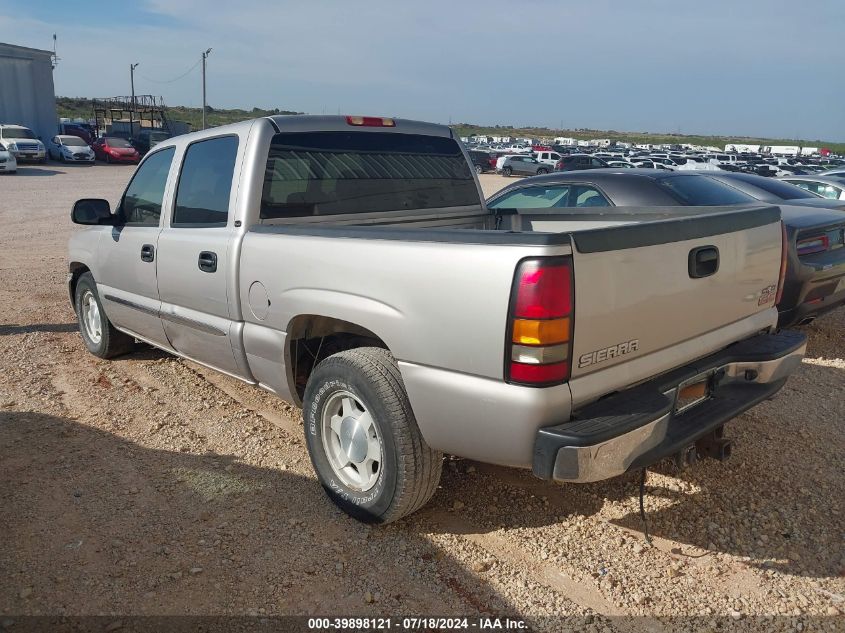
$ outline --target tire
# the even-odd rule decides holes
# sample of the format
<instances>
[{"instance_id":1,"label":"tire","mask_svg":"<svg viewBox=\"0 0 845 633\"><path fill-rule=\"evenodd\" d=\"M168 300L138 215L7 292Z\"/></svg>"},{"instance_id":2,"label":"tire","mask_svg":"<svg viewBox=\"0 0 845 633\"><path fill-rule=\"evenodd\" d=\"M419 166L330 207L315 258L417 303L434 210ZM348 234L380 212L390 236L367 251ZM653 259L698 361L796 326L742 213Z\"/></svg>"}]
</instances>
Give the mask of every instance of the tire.
<instances>
[{"instance_id":1,"label":"tire","mask_svg":"<svg viewBox=\"0 0 845 633\"><path fill-rule=\"evenodd\" d=\"M116 329L108 319L102 305L93 276L90 272L85 272L78 281L74 293L76 313L82 338L89 351L96 356L106 359L130 352L134 347L134 339L128 335ZM91 316L87 307L92 301L96 304L96 313L99 319L99 330L92 326Z\"/></svg>"},{"instance_id":2,"label":"tire","mask_svg":"<svg viewBox=\"0 0 845 633\"><path fill-rule=\"evenodd\" d=\"M430 448L423 439L413 414L398 367L390 352L382 348L365 347L336 353L319 363L309 378L305 392L303 411L307 448L317 476L327 495L339 508L354 518L367 523L388 523L412 513L427 503L436 490L442 472L442 454ZM352 459L359 459L358 464L370 464L360 469L353 466ZM349 442L348 450L344 451L341 436ZM350 482L350 478L361 479L360 486ZM348 464L342 470L336 468L340 461ZM378 454L377 462L370 456Z\"/></svg>"},{"instance_id":3,"label":"tire","mask_svg":"<svg viewBox=\"0 0 845 633\"><path fill-rule=\"evenodd\" d=\"M512 174L512 168L508 166L507 166L502 169L502 174L506 177L510 177Z\"/></svg>"},{"instance_id":4,"label":"tire","mask_svg":"<svg viewBox=\"0 0 845 633\"><path fill-rule=\"evenodd\" d=\"M544 175L549 173L548 169L542 168L541 168L537 170L537 175Z\"/></svg>"},{"instance_id":5,"label":"tire","mask_svg":"<svg viewBox=\"0 0 845 633\"><path fill-rule=\"evenodd\" d=\"M111 155L107 154L106 155L105 161L107 164L111 164L112 162Z\"/></svg>"},{"instance_id":6,"label":"tire","mask_svg":"<svg viewBox=\"0 0 845 633\"><path fill-rule=\"evenodd\" d=\"M475 173L479 175L483 173L483 168L479 165L475 165Z\"/></svg>"}]
</instances>

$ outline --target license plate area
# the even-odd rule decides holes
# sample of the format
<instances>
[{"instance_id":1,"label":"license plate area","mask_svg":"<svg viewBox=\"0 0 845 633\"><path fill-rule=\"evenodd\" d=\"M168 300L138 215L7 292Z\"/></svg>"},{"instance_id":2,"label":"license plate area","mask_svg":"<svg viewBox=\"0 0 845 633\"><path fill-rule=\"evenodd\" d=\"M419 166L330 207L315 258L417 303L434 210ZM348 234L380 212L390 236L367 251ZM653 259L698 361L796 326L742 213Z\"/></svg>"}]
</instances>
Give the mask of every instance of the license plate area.
<instances>
[{"instance_id":1,"label":"license plate area","mask_svg":"<svg viewBox=\"0 0 845 633\"><path fill-rule=\"evenodd\" d=\"M674 412L676 414L680 414L705 401L711 397L713 393L715 370L697 376L678 385L676 390Z\"/></svg>"}]
</instances>

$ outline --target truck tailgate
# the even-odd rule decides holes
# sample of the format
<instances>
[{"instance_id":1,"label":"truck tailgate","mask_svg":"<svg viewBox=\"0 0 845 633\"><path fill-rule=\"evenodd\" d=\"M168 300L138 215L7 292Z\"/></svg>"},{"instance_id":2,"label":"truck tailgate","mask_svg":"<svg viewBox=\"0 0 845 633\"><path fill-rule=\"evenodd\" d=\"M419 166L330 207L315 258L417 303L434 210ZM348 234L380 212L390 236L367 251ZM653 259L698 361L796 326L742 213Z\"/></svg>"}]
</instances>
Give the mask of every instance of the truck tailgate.
<instances>
[{"instance_id":1,"label":"truck tailgate","mask_svg":"<svg viewBox=\"0 0 845 633\"><path fill-rule=\"evenodd\" d=\"M778 207L720 208L704 215L683 215L676 219L574 233L575 315L571 380L637 360L637 371L613 372L630 384L697 357L701 357L737 339L736 323L752 331L772 325L776 322L775 300L781 264L782 232ZM665 355L665 363L657 353L694 339L695 345L687 344L682 359L677 354ZM573 398L603 395L573 391ZM655 363L642 362L648 355L654 355ZM725 337L717 336L720 329L725 331Z\"/></svg>"}]
</instances>

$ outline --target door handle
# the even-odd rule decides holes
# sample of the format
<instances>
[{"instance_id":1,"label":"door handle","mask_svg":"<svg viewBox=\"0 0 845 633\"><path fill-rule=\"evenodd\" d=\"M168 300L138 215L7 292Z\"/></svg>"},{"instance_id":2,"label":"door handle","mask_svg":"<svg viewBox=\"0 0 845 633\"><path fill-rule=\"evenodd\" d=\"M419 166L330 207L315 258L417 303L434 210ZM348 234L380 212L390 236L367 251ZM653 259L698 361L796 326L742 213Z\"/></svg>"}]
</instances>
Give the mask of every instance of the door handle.
<instances>
[{"instance_id":1,"label":"door handle","mask_svg":"<svg viewBox=\"0 0 845 633\"><path fill-rule=\"evenodd\" d=\"M719 268L719 252L717 247L713 246L704 246L690 250L688 262L688 270L690 278L702 278L710 276L716 273Z\"/></svg>"},{"instance_id":2,"label":"door handle","mask_svg":"<svg viewBox=\"0 0 845 633\"><path fill-rule=\"evenodd\" d=\"M141 261L146 262L150 262L154 261L155 255L155 247L151 244L144 244L141 248Z\"/></svg>"},{"instance_id":3,"label":"door handle","mask_svg":"<svg viewBox=\"0 0 845 633\"><path fill-rule=\"evenodd\" d=\"M217 254L209 251L204 251L199 254L198 263L199 269L204 272L213 273L217 271Z\"/></svg>"}]
</instances>

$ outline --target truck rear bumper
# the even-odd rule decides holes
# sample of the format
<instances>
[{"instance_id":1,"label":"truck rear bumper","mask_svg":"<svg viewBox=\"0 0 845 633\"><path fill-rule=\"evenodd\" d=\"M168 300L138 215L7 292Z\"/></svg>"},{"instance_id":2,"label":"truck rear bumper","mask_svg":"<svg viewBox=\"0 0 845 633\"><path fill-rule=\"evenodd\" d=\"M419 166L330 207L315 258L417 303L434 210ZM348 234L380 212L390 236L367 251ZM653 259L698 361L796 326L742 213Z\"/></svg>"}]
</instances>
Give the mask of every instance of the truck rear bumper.
<instances>
[{"instance_id":1,"label":"truck rear bumper","mask_svg":"<svg viewBox=\"0 0 845 633\"><path fill-rule=\"evenodd\" d=\"M733 418L776 393L800 364L806 348L806 336L800 332L786 330L772 335L758 335L645 383L598 401L573 414L573 419L563 424L539 429L535 438L533 473L542 479L582 483L603 480L649 465L668 456L676 454ZM679 387L706 377L710 386L709 397L681 412L676 405Z\"/></svg>"}]
</instances>

